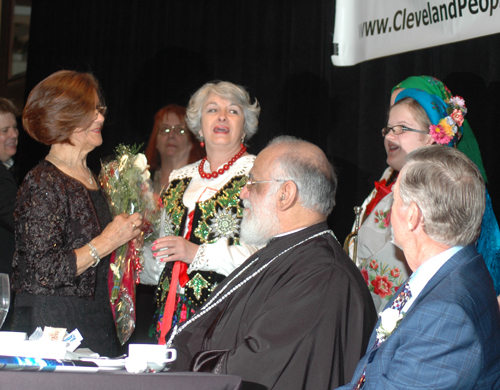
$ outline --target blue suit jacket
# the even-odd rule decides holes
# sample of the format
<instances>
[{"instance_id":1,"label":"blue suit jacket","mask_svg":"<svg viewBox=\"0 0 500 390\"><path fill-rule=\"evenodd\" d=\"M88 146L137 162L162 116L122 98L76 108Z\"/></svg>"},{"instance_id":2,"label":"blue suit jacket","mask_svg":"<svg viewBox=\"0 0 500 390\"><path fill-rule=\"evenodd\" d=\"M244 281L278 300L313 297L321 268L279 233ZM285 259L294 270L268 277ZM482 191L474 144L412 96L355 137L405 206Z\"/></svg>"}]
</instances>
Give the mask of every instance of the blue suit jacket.
<instances>
[{"instance_id":1,"label":"blue suit jacket","mask_svg":"<svg viewBox=\"0 0 500 390\"><path fill-rule=\"evenodd\" d=\"M366 353L357 366L351 383L338 389L350 390L360 377L366 365L366 381L362 390L382 389L500 389L500 312L492 281L483 259L472 245L462 249L446 262L431 279L414 302L399 325L384 343L374 350L372 349L376 338L376 330L373 331ZM391 306L392 300L387 306Z\"/></svg>"}]
</instances>

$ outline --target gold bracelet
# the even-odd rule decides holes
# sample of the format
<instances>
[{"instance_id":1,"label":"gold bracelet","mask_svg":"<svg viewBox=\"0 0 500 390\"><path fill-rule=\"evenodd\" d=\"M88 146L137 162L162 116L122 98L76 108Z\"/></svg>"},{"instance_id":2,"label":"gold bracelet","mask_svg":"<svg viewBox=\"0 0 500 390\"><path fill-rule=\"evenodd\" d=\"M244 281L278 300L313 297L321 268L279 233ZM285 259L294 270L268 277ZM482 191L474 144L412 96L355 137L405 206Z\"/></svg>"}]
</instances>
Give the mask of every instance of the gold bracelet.
<instances>
[{"instance_id":1,"label":"gold bracelet","mask_svg":"<svg viewBox=\"0 0 500 390\"><path fill-rule=\"evenodd\" d=\"M95 267L99 264L100 260L100 257L98 252L96 248L89 242L87 245L90 247L90 251L89 251L91 255L95 261L93 265L91 265L91 267Z\"/></svg>"}]
</instances>

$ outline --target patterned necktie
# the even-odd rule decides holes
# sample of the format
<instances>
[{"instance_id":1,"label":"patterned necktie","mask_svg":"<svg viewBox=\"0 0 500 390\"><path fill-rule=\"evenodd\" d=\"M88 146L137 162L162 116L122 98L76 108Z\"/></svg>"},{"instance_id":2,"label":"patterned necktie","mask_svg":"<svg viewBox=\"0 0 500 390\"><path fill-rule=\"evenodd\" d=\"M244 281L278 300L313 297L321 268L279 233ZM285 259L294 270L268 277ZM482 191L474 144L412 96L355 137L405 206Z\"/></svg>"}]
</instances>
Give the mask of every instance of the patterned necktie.
<instances>
[{"instance_id":1,"label":"patterned necktie","mask_svg":"<svg viewBox=\"0 0 500 390\"><path fill-rule=\"evenodd\" d=\"M409 283L406 283L403 290L396 298L393 302L391 306L392 309L397 309L400 313L402 309L411 297L411 294L410 287Z\"/></svg>"},{"instance_id":2,"label":"patterned necktie","mask_svg":"<svg viewBox=\"0 0 500 390\"><path fill-rule=\"evenodd\" d=\"M409 283L407 282L402 290L395 299L392 304L391 308L399 311L400 312L408 301L409 301L411 297L411 293ZM353 388L353 390L358 390L362 388L365 382L366 365L363 373ZM373 350L379 347L380 345L386 339L381 339L377 338L374 345L372 349Z\"/></svg>"}]
</instances>

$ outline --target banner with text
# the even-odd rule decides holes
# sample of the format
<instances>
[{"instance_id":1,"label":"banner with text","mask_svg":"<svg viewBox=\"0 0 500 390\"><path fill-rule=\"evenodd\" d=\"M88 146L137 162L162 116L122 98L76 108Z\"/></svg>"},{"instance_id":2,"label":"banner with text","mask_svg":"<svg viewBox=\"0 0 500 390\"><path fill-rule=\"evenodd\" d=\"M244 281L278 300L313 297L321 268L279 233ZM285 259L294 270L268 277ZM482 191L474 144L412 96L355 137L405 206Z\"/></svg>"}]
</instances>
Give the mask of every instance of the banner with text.
<instances>
[{"instance_id":1,"label":"banner with text","mask_svg":"<svg viewBox=\"0 0 500 390\"><path fill-rule=\"evenodd\" d=\"M334 47L332 61L335 66L349 66L368 60L394 54L461 41L500 32L500 0L341 0L337 0L333 43Z\"/></svg>"}]
</instances>

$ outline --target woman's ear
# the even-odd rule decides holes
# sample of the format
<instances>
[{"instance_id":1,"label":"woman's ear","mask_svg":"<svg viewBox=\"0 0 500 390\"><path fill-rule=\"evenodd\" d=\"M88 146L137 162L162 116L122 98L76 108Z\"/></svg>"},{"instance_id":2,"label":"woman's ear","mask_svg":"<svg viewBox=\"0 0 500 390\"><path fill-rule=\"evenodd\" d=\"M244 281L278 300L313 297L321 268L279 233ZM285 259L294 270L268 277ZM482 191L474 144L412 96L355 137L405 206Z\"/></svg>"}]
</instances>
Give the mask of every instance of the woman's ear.
<instances>
[{"instance_id":1,"label":"woman's ear","mask_svg":"<svg viewBox=\"0 0 500 390\"><path fill-rule=\"evenodd\" d=\"M427 146L432 145L436 143L435 139L429 134L428 135L428 139L426 141L425 146Z\"/></svg>"}]
</instances>

